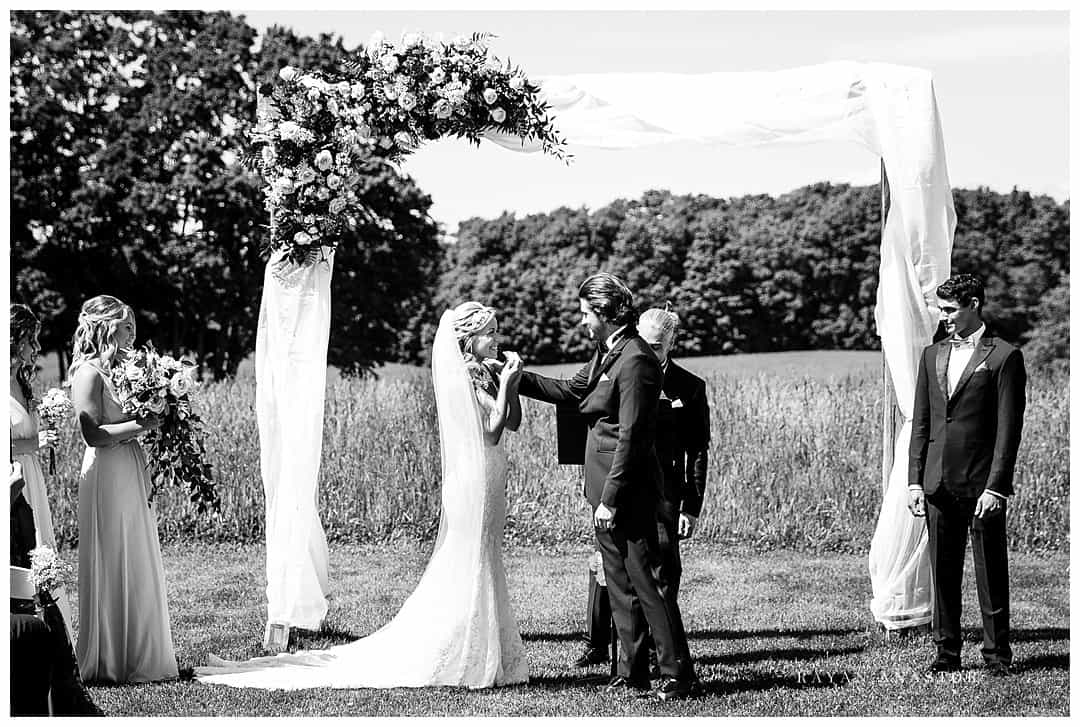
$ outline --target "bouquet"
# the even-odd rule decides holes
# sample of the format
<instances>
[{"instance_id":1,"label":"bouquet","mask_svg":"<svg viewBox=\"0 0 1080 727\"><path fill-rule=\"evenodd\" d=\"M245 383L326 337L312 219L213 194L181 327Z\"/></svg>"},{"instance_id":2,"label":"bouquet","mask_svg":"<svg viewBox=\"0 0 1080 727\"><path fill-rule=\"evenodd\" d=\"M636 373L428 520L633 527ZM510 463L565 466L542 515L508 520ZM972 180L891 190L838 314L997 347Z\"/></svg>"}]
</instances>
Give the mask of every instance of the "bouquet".
<instances>
[{"instance_id":1,"label":"bouquet","mask_svg":"<svg viewBox=\"0 0 1080 727\"><path fill-rule=\"evenodd\" d=\"M146 433L144 440L151 462L152 489L148 500L152 503L158 487L164 484L186 485L191 500L201 512L218 509L220 501L215 489L210 466L206 462L202 421L192 408L191 395L196 386L195 363L156 353L151 344L143 348L131 351L122 363L113 368L112 381L125 413L135 418L158 416L162 421L161 428Z\"/></svg>"},{"instance_id":2,"label":"bouquet","mask_svg":"<svg viewBox=\"0 0 1080 727\"><path fill-rule=\"evenodd\" d=\"M60 559L57 554L51 547L43 545L35 548L29 552L31 561L30 580L36 592L48 596L55 590L70 583L72 578L72 572L71 567Z\"/></svg>"},{"instance_id":3,"label":"bouquet","mask_svg":"<svg viewBox=\"0 0 1080 727\"><path fill-rule=\"evenodd\" d=\"M340 68L301 70L287 65L279 71L279 83L260 85L256 125L247 131L250 142L241 159L265 179L266 208L271 214L271 231L268 252L284 249L287 259L301 265L317 261L324 247L333 249L344 231L355 229L362 220L385 227L391 223L375 216L362 201L363 170L372 159L396 163L425 141L455 135L478 145L481 135L490 129L540 142L544 151L566 161L565 142L556 132L538 88L518 68L502 62L488 51L486 33L443 43L415 33L406 33L396 45L377 33Z\"/></svg>"},{"instance_id":4,"label":"bouquet","mask_svg":"<svg viewBox=\"0 0 1080 727\"><path fill-rule=\"evenodd\" d=\"M65 393L61 389L53 387L49 389L44 395L37 409L39 417L48 429L56 429L60 422L71 417L74 411L74 406ZM50 474L55 474L55 449L50 446Z\"/></svg>"}]
</instances>

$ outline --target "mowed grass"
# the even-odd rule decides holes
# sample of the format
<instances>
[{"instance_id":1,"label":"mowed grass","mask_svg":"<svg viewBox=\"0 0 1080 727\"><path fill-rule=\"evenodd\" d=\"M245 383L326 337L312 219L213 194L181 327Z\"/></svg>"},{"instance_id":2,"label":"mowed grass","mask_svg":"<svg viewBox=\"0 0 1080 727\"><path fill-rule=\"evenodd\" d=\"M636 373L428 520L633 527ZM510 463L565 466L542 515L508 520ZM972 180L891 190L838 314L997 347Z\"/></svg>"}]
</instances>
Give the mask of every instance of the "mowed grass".
<instances>
[{"instance_id":1,"label":"mowed grass","mask_svg":"<svg viewBox=\"0 0 1080 727\"><path fill-rule=\"evenodd\" d=\"M606 666L577 671L567 665L581 650L588 550L578 545L556 552L514 547L506 555L509 583L531 670L529 685L474 691L458 688L265 691L201 684L190 679L191 668L204 663L209 651L231 659L258 655L265 618L264 550L257 545L167 545L165 560L172 625L182 680L137 686L91 686L92 695L110 716L262 715L555 716L721 716L872 715L1063 716L1069 713L1068 555L1014 556L1011 562L1012 619L1016 674L1008 679L991 679L981 667L979 618L969 563L964 600L964 672L934 677L923 672L933 655L933 645L925 635L885 644L867 609L870 588L864 556L842 554L820 557L785 551L760 554L691 541L684 551L685 575L680 597L692 652L706 692L697 700L669 704L604 693ZM385 545L341 544L331 548L331 580L335 589L325 627L320 632L299 632L290 648L320 648L345 643L375 630L394 615L419 579L431 547L404 541Z\"/></svg>"},{"instance_id":2,"label":"mowed grass","mask_svg":"<svg viewBox=\"0 0 1080 727\"><path fill-rule=\"evenodd\" d=\"M688 359L682 363L706 379L711 409L712 445L704 508L698 537L705 541L810 552L865 552L880 508L883 398L881 356L879 352L791 352ZM329 538L337 542L377 542L398 538L432 538L437 528L439 512L440 455L430 374L426 368L393 365L374 380L329 376L319 488L320 514ZM183 492L166 490L159 495L159 530L163 541L257 542L263 538L264 507L252 377L242 376L204 385L197 401L207 425L207 447L222 499L221 512L213 519L196 516ZM1010 505L1010 536L1013 549L1030 552L1063 548L1068 542L1068 375L1031 375L1024 432L1016 473L1016 494ZM556 464L554 407L526 400L521 431L509 436L508 541L525 546L588 541L580 525L587 520L580 467ZM57 475L50 480L56 534L64 543L77 543L77 484L84 446L72 426L67 428L57 454ZM572 375L577 364L537 368L551 375Z\"/></svg>"}]
</instances>

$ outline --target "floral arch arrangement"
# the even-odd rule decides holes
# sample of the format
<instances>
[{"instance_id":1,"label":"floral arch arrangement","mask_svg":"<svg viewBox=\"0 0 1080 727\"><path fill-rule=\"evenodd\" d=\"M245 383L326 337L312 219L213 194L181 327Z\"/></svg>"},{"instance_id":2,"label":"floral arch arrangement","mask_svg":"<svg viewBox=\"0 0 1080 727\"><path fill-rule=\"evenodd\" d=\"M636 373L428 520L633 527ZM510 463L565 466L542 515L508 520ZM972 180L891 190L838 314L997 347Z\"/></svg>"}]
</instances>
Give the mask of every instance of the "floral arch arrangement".
<instances>
[{"instance_id":1,"label":"floral arch arrangement","mask_svg":"<svg viewBox=\"0 0 1080 727\"><path fill-rule=\"evenodd\" d=\"M256 123L249 133L251 142L243 159L265 179L266 207L271 214L271 235L267 253L283 251L283 257L302 265L318 260L325 248L334 249L342 232L372 213L363 207L355 191L360 182L359 162L372 156L397 163L424 142L454 135L478 145L482 134L493 130L541 144L542 150L568 162L564 141L555 129L538 88L516 67L501 61L488 51L489 34L475 34L445 43L417 33L407 33L394 45L378 33L339 69L298 69L287 65L279 71L279 82L261 85Z\"/></svg>"}]
</instances>

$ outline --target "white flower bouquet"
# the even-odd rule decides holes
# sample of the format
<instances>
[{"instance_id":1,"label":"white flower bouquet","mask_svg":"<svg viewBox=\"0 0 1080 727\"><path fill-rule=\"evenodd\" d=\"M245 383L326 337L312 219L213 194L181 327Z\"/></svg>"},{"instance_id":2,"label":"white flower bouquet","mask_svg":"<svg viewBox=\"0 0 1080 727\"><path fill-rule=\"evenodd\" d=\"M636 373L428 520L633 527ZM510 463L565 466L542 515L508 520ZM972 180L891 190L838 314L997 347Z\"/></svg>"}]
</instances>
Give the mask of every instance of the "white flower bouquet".
<instances>
[{"instance_id":1,"label":"white flower bouquet","mask_svg":"<svg viewBox=\"0 0 1080 727\"><path fill-rule=\"evenodd\" d=\"M61 389L53 387L44 394L37 408L39 418L47 429L57 429L60 422L70 418L74 412L74 407L70 399ZM49 447L50 461L50 474L55 474L55 448Z\"/></svg>"},{"instance_id":2,"label":"white flower bouquet","mask_svg":"<svg viewBox=\"0 0 1080 727\"><path fill-rule=\"evenodd\" d=\"M159 486L166 483L186 485L190 498L200 511L217 510L219 503L210 467L205 460L204 434L201 419L192 409L191 395L196 386L194 362L156 353L151 344L143 348L130 351L123 362L113 367L112 381L125 413L138 419L152 415L161 418L162 426L143 436L150 459L153 487L149 497L151 503Z\"/></svg>"},{"instance_id":3,"label":"white flower bouquet","mask_svg":"<svg viewBox=\"0 0 1080 727\"><path fill-rule=\"evenodd\" d=\"M30 580L37 593L49 595L58 588L69 584L72 579L72 568L61 559L51 547L42 545L35 548L29 552L31 561Z\"/></svg>"}]
</instances>

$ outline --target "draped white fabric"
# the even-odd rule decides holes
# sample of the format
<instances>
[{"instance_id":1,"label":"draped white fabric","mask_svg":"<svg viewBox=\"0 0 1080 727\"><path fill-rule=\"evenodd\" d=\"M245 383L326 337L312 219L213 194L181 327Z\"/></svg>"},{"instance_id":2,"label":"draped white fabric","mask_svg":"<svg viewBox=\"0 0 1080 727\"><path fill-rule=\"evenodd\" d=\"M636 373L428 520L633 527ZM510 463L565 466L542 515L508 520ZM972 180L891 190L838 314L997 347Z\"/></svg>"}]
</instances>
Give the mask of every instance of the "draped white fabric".
<instances>
[{"instance_id":1,"label":"draped white fabric","mask_svg":"<svg viewBox=\"0 0 1080 727\"><path fill-rule=\"evenodd\" d=\"M887 628L917 625L930 620L931 597L925 522L912 517L906 508L907 450L919 353L931 340L937 322L934 289L948 277L955 220L939 116L930 73L921 69L890 65L840 62L775 72L688 74L649 73L576 75L546 78L541 84L559 128L577 155L586 147L627 148L677 141L696 141L709 144L754 145L844 140L859 143L882 158L892 193L881 248L880 280L874 317L904 422L897 437L894 464L870 549L869 566L873 590L872 613ZM508 149L537 151L537 144L494 133L488 139Z\"/></svg>"},{"instance_id":2,"label":"draped white fabric","mask_svg":"<svg viewBox=\"0 0 1080 727\"><path fill-rule=\"evenodd\" d=\"M326 259L313 265L298 266L282 261L280 254L272 256L266 267L256 345L256 404L266 511L266 553L268 622L309 629L317 628L327 612L328 578L328 544L319 518L317 485L321 458L333 253L325 248Z\"/></svg>"}]
</instances>

